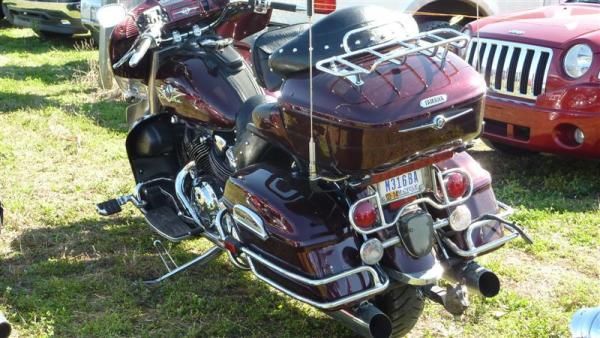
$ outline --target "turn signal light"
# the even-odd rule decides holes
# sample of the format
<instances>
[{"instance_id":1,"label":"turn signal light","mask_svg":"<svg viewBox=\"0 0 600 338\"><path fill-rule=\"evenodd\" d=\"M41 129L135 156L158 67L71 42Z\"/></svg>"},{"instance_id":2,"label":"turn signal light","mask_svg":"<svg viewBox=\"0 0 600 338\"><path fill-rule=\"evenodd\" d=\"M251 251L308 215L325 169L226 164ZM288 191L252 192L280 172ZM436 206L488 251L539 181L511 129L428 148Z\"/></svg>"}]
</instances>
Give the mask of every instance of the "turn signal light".
<instances>
[{"instance_id":1,"label":"turn signal light","mask_svg":"<svg viewBox=\"0 0 600 338\"><path fill-rule=\"evenodd\" d=\"M377 219L377 212L375 208L371 203L367 201L362 201L364 202L359 203L355 209L352 217L354 222L358 227L363 228L370 228L376 223Z\"/></svg>"},{"instance_id":2,"label":"turn signal light","mask_svg":"<svg viewBox=\"0 0 600 338\"><path fill-rule=\"evenodd\" d=\"M466 193L467 187L467 179L461 174L456 172L448 175L445 181L446 190L448 195L451 199L457 199L462 197Z\"/></svg>"},{"instance_id":3,"label":"turn signal light","mask_svg":"<svg viewBox=\"0 0 600 338\"><path fill-rule=\"evenodd\" d=\"M336 0L318 0L314 2L314 4L315 12L321 14L328 14L336 10Z\"/></svg>"}]
</instances>

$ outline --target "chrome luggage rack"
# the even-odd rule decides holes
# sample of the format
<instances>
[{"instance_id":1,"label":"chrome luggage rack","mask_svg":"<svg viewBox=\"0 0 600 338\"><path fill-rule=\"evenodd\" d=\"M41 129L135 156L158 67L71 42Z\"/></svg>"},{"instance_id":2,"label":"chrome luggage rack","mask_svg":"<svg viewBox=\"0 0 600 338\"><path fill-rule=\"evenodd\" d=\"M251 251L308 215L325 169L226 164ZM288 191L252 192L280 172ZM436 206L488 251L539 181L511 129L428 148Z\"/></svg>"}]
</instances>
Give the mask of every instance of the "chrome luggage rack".
<instances>
[{"instance_id":1,"label":"chrome luggage rack","mask_svg":"<svg viewBox=\"0 0 600 338\"><path fill-rule=\"evenodd\" d=\"M396 38L371 46L355 50L351 49L350 42L352 36L362 32L372 30L388 24L382 24L372 25L349 31L344 35L342 46L346 53L321 60L315 64L320 71L333 75L346 78L374 72L382 64L389 62L399 65L405 64L407 56L421 54L431 57L439 56L443 69L450 47L458 49L466 48L470 40L468 36L452 29L439 29L421 33L411 37ZM376 56L370 67L366 68L351 60L361 56ZM355 44L360 44L360 40L356 39Z\"/></svg>"}]
</instances>

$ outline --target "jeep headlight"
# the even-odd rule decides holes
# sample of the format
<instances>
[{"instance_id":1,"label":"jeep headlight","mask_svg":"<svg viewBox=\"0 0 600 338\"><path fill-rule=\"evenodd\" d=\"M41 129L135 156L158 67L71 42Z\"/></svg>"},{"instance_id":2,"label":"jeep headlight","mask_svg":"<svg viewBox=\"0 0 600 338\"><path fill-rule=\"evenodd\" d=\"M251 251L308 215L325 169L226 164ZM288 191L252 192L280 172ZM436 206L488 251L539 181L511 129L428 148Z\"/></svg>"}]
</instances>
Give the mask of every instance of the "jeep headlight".
<instances>
[{"instance_id":1,"label":"jeep headlight","mask_svg":"<svg viewBox=\"0 0 600 338\"><path fill-rule=\"evenodd\" d=\"M566 55L564 59L564 69L568 76L575 79L582 77L590 68L592 64L593 58L593 52L590 46L586 44L577 44L570 48Z\"/></svg>"}]
</instances>

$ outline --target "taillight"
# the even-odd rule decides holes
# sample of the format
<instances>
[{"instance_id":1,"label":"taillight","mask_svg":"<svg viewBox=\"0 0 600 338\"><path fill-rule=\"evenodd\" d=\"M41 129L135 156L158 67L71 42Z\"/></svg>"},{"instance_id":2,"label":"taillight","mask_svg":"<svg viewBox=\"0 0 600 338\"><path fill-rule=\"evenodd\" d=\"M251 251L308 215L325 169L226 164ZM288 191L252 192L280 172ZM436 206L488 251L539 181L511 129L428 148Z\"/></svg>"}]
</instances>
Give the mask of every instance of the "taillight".
<instances>
[{"instance_id":1,"label":"taillight","mask_svg":"<svg viewBox=\"0 0 600 338\"><path fill-rule=\"evenodd\" d=\"M336 10L336 0L318 0L314 2L314 4L315 12L321 14L328 14Z\"/></svg>"},{"instance_id":2,"label":"taillight","mask_svg":"<svg viewBox=\"0 0 600 338\"><path fill-rule=\"evenodd\" d=\"M367 201L362 201L364 202L359 203L354 210L352 217L354 222L358 227L363 228L370 228L376 223L377 219L377 212L375 207L371 203Z\"/></svg>"},{"instance_id":3,"label":"taillight","mask_svg":"<svg viewBox=\"0 0 600 338\"><path fill-rule=\"evenodd\" d=\"M468 183L467 178L460 173L455 172L450 174L446 176L445 184L446 190L449 198L456 199L460 198L466 193L468 186L467 188Z\"/></svg>"}]
</instances>

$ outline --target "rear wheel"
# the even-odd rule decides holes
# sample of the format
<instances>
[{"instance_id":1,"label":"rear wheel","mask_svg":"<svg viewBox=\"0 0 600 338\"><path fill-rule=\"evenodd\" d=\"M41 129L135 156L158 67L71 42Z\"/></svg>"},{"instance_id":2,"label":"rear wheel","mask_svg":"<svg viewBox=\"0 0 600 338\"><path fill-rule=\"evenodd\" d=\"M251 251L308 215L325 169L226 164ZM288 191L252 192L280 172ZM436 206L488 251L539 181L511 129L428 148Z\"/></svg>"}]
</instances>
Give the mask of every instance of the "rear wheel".
<instances>
[{"instance_id":1,"label":"rear wheel","mask_svg":"<svg viewBox=\"0 0 600 338\"><path fill-rule=\"evenodd\" d=\"M402 285L389 290L374 301L375 305L389 317L392 322L392 337L402 337L408 334L416 324L423 311L425 300L420 290L414 286L406 285Z\"/></svg>"}]
</instances>

